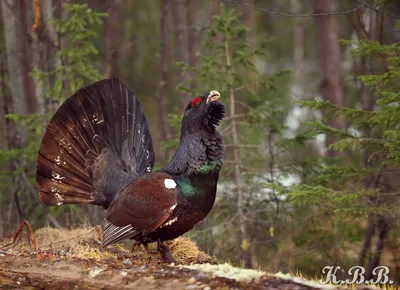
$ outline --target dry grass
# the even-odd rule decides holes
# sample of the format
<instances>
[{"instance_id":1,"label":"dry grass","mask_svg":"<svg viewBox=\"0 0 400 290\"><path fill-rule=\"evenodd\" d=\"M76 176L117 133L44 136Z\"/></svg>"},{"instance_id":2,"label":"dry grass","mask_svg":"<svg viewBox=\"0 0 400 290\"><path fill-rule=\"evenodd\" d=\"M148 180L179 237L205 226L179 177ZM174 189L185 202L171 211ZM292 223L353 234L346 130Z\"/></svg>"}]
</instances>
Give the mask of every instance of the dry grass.
<instances>
[{"instance_id":1,"label":"dry grass","mask_svg":"<svg viewBox=\"0 0 400 290\"><path fill-rule=\"evenodd\" d=\"M49 249L70 248L76 247L78 245L84 243L92 243L96 241L101 241L102 237L101 228L100 226L92 227L83 227L72 229L56 229L47 227L39 229L35 233L37 243L39 248L43 250Z\"/></svg>"},{"instance_id":2,"label":"dry grass","mask_svg":"<svg viewBox=\"0 0 400 290\"><path fill-rule=\"evenodd\" d=\"M100 226L92 227L83 226L75 229L56 229L47 227L39 229L35 233L39 249L44 250L48 250L50 249L64 251L69 258L92 259L99 260L113 257L113 255L107 251L103 250L99 247L102 237L102 231Z\"/></svg>"},{"instance_id":3,"label":"dry grass","mask_svg":"<svg viewBox=\"0 0 400 290\"><path fill-rule=\"evenodd\" d=\"M196 263L198 264L209 263L214 263L213 259L208 255L202 251L198 249L196 245L189 238L181 237L174 240L169 243L170 248L173 255L180 263L184 265L188 265Z\"/></svg>"},{"instance_id":4,"label":"dry grass","mask_svg":"<svg viewBox=\"0 0 400 290\"><path fill-rule=\"evenodd\" d=\"M111 245L104 249L101 248L102 230L100 226L93 227L83 226L72 229L56 229L47 227L39 229L35 232L35 235L38 248L43 251L50 250L60 252L71 258L103 260L104 259L115 259L123 257L128 258L135 264L147 264L156 262L160 262L160 255L157 250L154 242L150 247L151 252L147 253L144 249L140 247L133 253L126 247L130 243ZM213 259L208 255L197 248L195 244L188 238L180 237L181 238L168 242L172 253L175 258L180 264L187 265L198 263L213 263ZM26 234L24 231L19 244L13 248L28 250L29 246L27 243Z\"/></svg>"}]
</instances>

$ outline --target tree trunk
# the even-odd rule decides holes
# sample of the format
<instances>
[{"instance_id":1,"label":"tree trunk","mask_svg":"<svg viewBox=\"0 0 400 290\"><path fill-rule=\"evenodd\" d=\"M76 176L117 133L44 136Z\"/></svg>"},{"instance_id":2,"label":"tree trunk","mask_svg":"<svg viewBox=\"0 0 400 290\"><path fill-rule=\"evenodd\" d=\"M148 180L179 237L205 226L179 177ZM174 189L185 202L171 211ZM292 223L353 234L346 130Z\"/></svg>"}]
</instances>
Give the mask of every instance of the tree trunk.
<instances>
[{"instance_id":1,"label":"tree trunk","mask_svg":"<svg viewBox=\"0 0 400 290\"><path fill-rule=\"evenodd\" d=\"M247 230L244 203L244 195L241 170L241 160L239 148L239 144L235 114L235 103L236 101L234 87L234 72L232 66L232 60L230 42L225 38L223 45L224 45L226 60L229 101L230 105L231 133L233 151L234 169L234 176L236 184L237 200L237 208L239 227L239 246L241 259L244 261L244 266L247 268L252 268L252 258L249 249L250 248Z\"/></svg>"},{"instance_id":2,"label":"tree trunk","mask_svg":"<svg viewBox=\"0 0 400 290\"><path fill-rule=\"evenodd\" d=\"M28 5L28 2L27 0L21 0L17 9L19 13L20 19L19 23L16 24L19 30L18 39L20 47L19 62L21 69L21 81L24 88L25 114L38 113L40 104L41 103L36 95L36 91L35 84L33 78L29 75L33 69L33 58L34 48L30 32L31 32L31 26L34 22L33 15L33 9L32 5ZM31 4L30 0L29 4Z\"/></svg>"},{"instance_id":3,"label":"tree trunk","mask_svg":"<svg viewBox=\"0 0 400 290\"><path fill-rule=\"evenodd\" d=\"M390 230L385 216L378 216L370 214L368 220L368 224L362 246L360 251L358 264L361 266L367 266L366 274L367 279L371 278L372 271L378 264L384 248L384 242ZM365 39L381 42L379 43L391 43L391 38L393 35L392 21L386 21L383 14L377 12L370 9L361 9L353 18L349 18L360 42ZM371 111L375 110L376 98L370 88L361 82L360 97L360 101L362 106L362 110L367 111ZM374 67L370 56L361 56L359 63L356 67L356 76L363 75L370 75L374 74ZM382 162L382 158L371 149L366 149L362 154L364 168L373 168ZM381 189L381 192L389 192L390 190L383 188L381 180L382 173L371 174L365 178L365 189ZM369 127L363 130L364 135L372 138L377 137L372 135L372 131ZM374 254L367 255L372 252L372 244L375 240L375 232L378 235L376 243L376 248ZM373 203L372 197L368 197L368 203Z\"/></svg>"},{"instance_id":4,"label":"tree trunk","mask_svg":"<svg viewBox=\"0 0 400 290\"><path fill-rule=\"evenodd\" d=\"M359 256L358 263L358 265L363 266L364 266L365 259L367 256L367 254L370 250L371 245L371 241L373 237L375 229L375 221L374 216L370 215L368 219L368 224L367 229L363 243Z\"/></svg>"},{"instance_id":5,"label":"tree trunk","mask_svg":"<svg viewBox=\"0 0 400 290\"><path fill-rule=\"evenodd\" d=\"M19 1L5 0L1 2L4 26L5 44L7 55L7 64L11 96L10 100L11 105L6 107L8 112L20 116L39 113L44 113L43 93L42 88L35 86L33 77L30 75L35 67L45 72L49 70L47 66L55 57L54 45L47 34L52 29L47 26L48 21L52 19L52 0L34 1L23 0ZM33 186L29 181L24 171L14 174L12 183L14 186L11 190L20 220L25 216L38 200L36 193L31 194ZM10 133L8 136L8 148L25 148L28 135L27 127L18 121L8 123L7 128ZM23 157L18 157L10 162L9 167L11 172L15 172L17 168L25 167L28 169L31 164ZM14 217L13 222L19 222Z\"/></svg>"},{"instance_id":6,"label":"tree trunk","mask_svg":"<svg viewBox=\"0 0 400 290\"><path fill-rule=\"evenodd\" d=\"M57 48L57 34L54 25L50 24L54 19L54 9L56 4L54 0L43 0L38 3L38 15L34 15L35 22L37 26L33 29L32 35L33 45L33 67L43 72L48 72L53 71L60 65L56 58ZM45 98L45 94L54 84L56 80L54 76L50 77L44 82L43 87L36 86L36 96L38 96L39 105L38 112L43 113L46 111L54 112L54 101L49 98Z\"/></svg>"},{"instance_id":7,"label":"tree trunk","mask_svg":"<svg viewBox=\"0 0 400 290\"><path fill-rule=\"evenodd\" d=\"M171 134L169 125L168 120L168 114L166 110L165 97L167 86L170 79L169 75L170 71L168 56L170 49L168 38L168 24L169 0L161 0L161 8L160 31L160 57L159 64L160 76L160 80L157 95L157 102L158 110L160 118L162 133L162 140L167 141L171 139ZM168 151L165 155L165 160L169 159L170 152Z\"/></svg>"},{"instance_id":8,"label":"tree trunk","mask_svg":"<svg viewBox=\"0 0 400 290\"><path fill-rule=\"evenodd\" d=\"M10 99L6 91L5 69L6 63L6 54L1 52L0 57L0 121L0 150L8 150L8 133L9 135L8 123L6 119L6 115L8 114L9 110L10 103Z\"/></svg>"},{"instance_id":9,"label":"tree trunk","mask_svg":"<svg viewBox=\"0 0 400 290\"><path fill-rule=\"evenodd\" d=\"M293 92L296 98L302 98L304 94L304 86L305 82L304 75L304 64L305 52L304 47L305 39L304 26L305 18L296 18L296 17L292 19L293 23L293 50L294 68L294 72L295 78L293 86ZM292 0L292 10L293 14L302 14L302 4L301 0Z\"/></svg>"},{"instance_id":10,"label":"tree trunk","mask_svg":"<svg viewBox=\"0 0 400 290\"><path fill-rule=\"evenodd\" d=\"M321 77L320 89L323 99L339 106L344 106L345 102L341 76L341 54L339 42L339 26L336 15L329 15L327 16L316 16L317 35L317 46L319 54ZM314 0L315 13L333 13L337 11L337 0L332 0L328 1L324 0ZM346 128L346 123L344 117L338 116L333 118L330 125L335 128L342 129ZM326 145L328 146L336 142L337 140L331 136L327 136L326 140ZM327 155L334 156L338 156L343 154L342 152L329 150Z\"/></svg>"},{"instance_id":11,"label":"tree trunk","mask_svg":"<svg viewBox=\"0 0 400 290\"><path fill-rule=\"evenodd\" d=\"M199 7L198 6L199 2L196 0L188 0L188 25L189 29L188 38L189 61L189 65L193 67L194 66L196 65L196 52L198 44L199 34L197 30L197 19L198 11ZM190 84L192 85L192 89L194 89L195 83L193 82Z\"/></svg>"},{"instance_id":12,"label":"tree trunk","mask_svg":"<svg viewBox=\"0 0 400 290\"><path fill-rule=\"evenodd\" d=\"M382 253L384 249L384 243L388 235L389 231L390 228L388 219L384 216L380 215L382 216L378 216L378 239L376 243L376 248L371 260L370 261L365 274L365 279L368 280L372 278L372 272L379 264Z\"/></svg>"},{"instance_id":13,"label":"tree trunk","mask_svg":"<svg viewBox=\"0 0 400 290\"><path fill-rule=\"evenodd\" d=\"M8 144L9 136L11 131L6 116L10 109L11 103L11 99L9 95L6 90L6 81L5 77L6 65L6 55L4 51L0 55L0 121L0 150L6 151L8 148ZM7 216L7 208L6 210L7 203L12 204L9 192L4 192L0 191L0 197L1 195L3 200L5 196L6 198L4 202L0 202L0 218L2 222L0 224L0 239L5 238L6 234L6 229L5 225L8 223Z\"/></svg>"},{"instance_id":14,"label":"tree trunk","mask_svg":"<svg viewBox=\"0 0 400 290\"><path fill-rule=\"evenodd\" d=\"M10 82L10 87L12 98L12 112L19 114L24 114L25 110L25 88L23 84L24 74L23 68L20 64L20 59L23 59L21 50L20 37L20 18L19 1L8 0L4 0L0 3L2 4L3 28L4 26L5 43L7 55L8 71Z\"/></svg>"},{"instance_id":15,"label":"tree trunk","mask_svg":"<svg viewBox=\"0 0 400 290\"><path fill-rule=\"evenodd\" d=\"M122 16L126 2L121 0L115 0L111 1L108 1L108 7L107 11L109 16L106 20L105 27L105 36L106 34L105 43L105 78L114 77L120 77L119 67L121 60L121 53L120 53L122 45L124 32L123 27L123 16Z\"/></svg>"},{"instance_id":16,"label":"tree trunk","mask_svg":"<svg viewBox=\"0 0 400 290\"><path fill-rule=\"evenodd\" d=\"M189 52L189 48L188 25L186 11L186 0L171 0L172 16L174 30L175 42L175 60L178 62L182 62L188 65L190 63ZM184 82L190 78L189 74L184 72L183 69L179 68L178 79L178 83L180 84ZM184 93L180 93L180 104L182 110L187 106L188 100L188 96Z\"/></svg>"}]
</instances>

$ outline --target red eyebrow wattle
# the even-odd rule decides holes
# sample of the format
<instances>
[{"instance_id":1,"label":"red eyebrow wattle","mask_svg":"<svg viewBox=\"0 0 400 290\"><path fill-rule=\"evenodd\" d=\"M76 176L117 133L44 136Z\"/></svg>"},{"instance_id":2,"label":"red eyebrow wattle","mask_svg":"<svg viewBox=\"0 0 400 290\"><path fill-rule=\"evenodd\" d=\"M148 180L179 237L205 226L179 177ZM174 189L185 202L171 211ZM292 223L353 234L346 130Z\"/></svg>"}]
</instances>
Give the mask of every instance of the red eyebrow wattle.
<instances>
[{"instance_id":1,"label":"red eyebrow wattle","mask_svg":"<svg viewBox=\"0 0 400 290\"><path fill-rule=\"evenodd\" d=\"M191 103L191 107L193 107L194 104L198 102L199 104L201 101L202 100L198 97L196 97L192 99Z\"/></svg>"}]
</instances>

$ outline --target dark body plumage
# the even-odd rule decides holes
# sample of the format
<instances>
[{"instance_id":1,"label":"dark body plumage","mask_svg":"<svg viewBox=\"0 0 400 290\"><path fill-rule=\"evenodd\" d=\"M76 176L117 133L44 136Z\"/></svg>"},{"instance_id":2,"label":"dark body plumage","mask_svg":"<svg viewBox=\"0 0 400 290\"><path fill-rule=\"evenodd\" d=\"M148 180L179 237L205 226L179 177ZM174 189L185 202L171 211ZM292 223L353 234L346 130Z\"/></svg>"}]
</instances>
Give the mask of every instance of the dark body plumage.
<instances>
[{"instance_id":1,"label":"dark body plumage","mask_svg":"<svg viewBox=\"0 0 400 290\"><path fill-rule=\"evenodd\" d=\"M130 237L141 243L146 243L173 239L185 233L206 217L214 204L219 173L224 156L223 140L216 127L224 115L224 105L217 101L220 93L213 91L201 97L194 98L187 106L182 123L180 143L177 151L169 164L157 172L151 173L154 163L154 153L146 119L136 98L117 78L101 81L80 90L63 104L53 117L43 138L38 156L37 171L37 182L42 202L48 205L58 205L72 203L87 203L101 206L107 210L103 242L104 246Z\"/></svg>"}]
</instances>

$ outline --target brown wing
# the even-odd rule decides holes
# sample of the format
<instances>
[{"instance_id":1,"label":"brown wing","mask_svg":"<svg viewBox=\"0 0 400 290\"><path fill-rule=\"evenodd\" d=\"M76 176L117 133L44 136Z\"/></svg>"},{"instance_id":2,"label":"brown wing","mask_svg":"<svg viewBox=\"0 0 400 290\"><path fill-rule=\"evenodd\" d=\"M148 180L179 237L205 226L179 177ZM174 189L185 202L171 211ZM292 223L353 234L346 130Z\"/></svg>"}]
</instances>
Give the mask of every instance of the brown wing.
<instances>
[{"instance_id":1,"label":"brown wing","mask_svg":"<svg viewBox=\"0 0 400 290\"><path fill-rule=\"evenodd\" d=\"M119 193L111 204L107 211L106 219L114 225L119 227L131 225L133 229L145 235L149 234L165 222L172 213L177 204L176 184L170 175L156 172L158 173L150 173L143 176L133 182L126 187Z\"/></svg>"}]
</instances>

